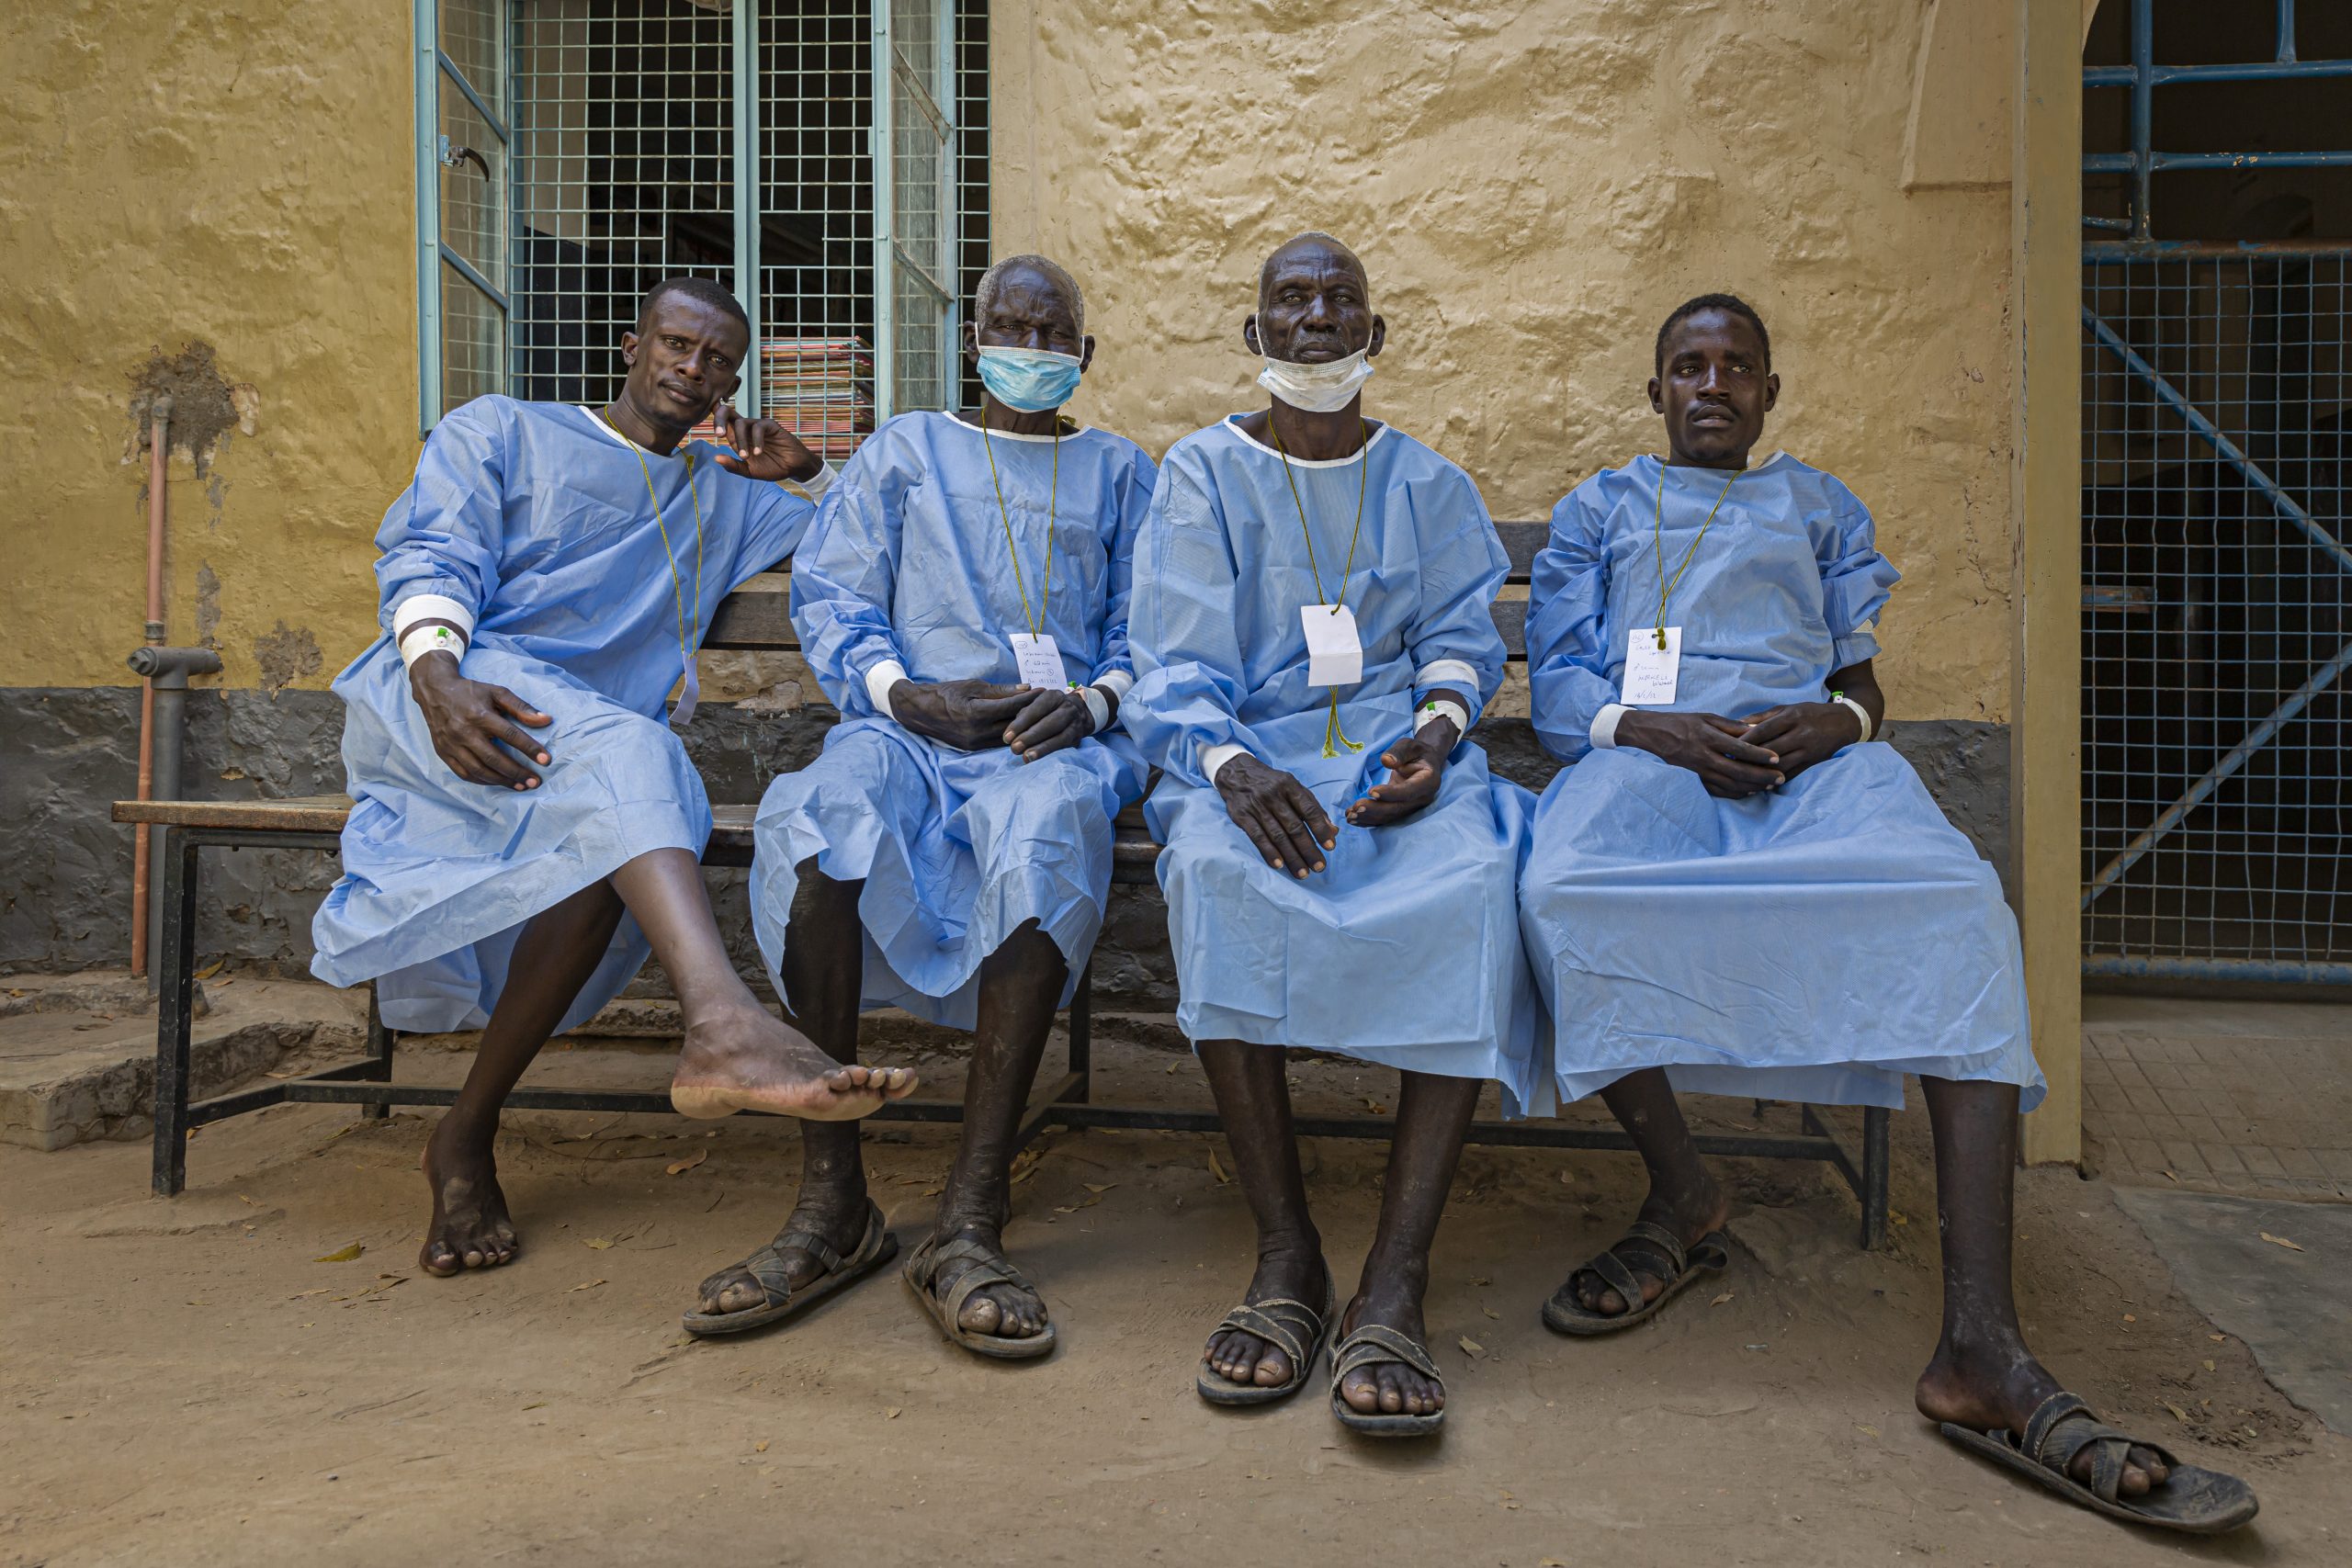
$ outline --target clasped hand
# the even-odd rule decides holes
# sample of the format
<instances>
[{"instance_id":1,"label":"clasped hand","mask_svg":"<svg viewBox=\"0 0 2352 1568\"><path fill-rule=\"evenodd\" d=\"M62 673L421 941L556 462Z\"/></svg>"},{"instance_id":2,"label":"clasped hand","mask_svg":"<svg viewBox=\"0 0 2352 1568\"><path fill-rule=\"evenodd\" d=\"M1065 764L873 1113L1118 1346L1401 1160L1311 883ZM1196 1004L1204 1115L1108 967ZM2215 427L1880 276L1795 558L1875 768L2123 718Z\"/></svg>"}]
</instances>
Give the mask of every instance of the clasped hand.
<instances>
[{"instance_id":1,"label":"clasped hand","mask_svg":"<svg viewBox=\"0 0 2352 1568\"><path fill-rule=\"evenodd\" d=\"M1351 805L1345 813L1350 823L1368 828L1395 824L1429 805L1439 794L1444 767L1460 735L1452 718L1441 713L1406 739L1382 754L1381 762L1391 771L1387 780L1368 789L1365 796Z\"/></svg>"},{"instance_id":2,"label":"clasped hand","mask_svg":"<svg viewBox=\"0 0 2352 1568\"><path fill-rule=\"evenodd\" d=\"M445 652L433 652L418 660L410 671L412 692L424 719L436 754L460 777L473 783L525 790L537 787L541 779L515 755L545 767L551 763L550 752L521 726L546 728L553 717L534 708L507 688L463 677L457 658Z\"/></svg>"},{"instance_id":3,"label":"clasped hand","mask_svg":"<svg viewBox=\"0 0 2352 1568\"><path fill-rule=\"evenodd\" d=\"M1094 731L1092 714L1080 694L1073 689L1042 689L971 680L928 683L902 680L889 693L892 716L907 729L961 750L977 751L1002 746L1012 749L1025 763L1078 744Z\"/></svg>"},{"instance_id":4,"label":"clasped hand","mask_svg":"<svg viewBox=\"0 0 2352 1568\"><path fill-rule=\"evenodd\" d=\"M1841 703L1805 703L1774 707L1744 721L1712 714L1631 709L1619 720L1618 744L1643 750L1697 773L1709 793L1722 798L1744 798L1777 786L1861 738L1860 719Z\"/></svg>"}]
</instances>

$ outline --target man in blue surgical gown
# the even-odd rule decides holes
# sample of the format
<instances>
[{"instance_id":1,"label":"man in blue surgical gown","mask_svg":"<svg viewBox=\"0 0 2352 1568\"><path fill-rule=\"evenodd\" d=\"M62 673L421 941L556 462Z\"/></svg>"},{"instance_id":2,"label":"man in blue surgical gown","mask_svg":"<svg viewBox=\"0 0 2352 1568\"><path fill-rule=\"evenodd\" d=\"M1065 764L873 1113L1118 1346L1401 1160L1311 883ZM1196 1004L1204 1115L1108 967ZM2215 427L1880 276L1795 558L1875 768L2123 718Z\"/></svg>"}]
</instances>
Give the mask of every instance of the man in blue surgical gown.
<instances>
[{"instance_id":1,"label":"man in blue surgical gown","mask_svg":"<svg viewBox=\"0 0 2352 1568\"><path fill-rule=\"evenodd\" d=\"M690 717L701 637L720 598L794 550L812 509L777 481L819 481L820 465L777 424L725 417L733 451L683 438L735 389L750 333L740 304L707 280L676 277L650 291L620 350L628 368L619 397L601 411L485 396L443 418L379 532L382 636L334 682L347 706L343 752L355 805L342 840L343 873L316 916L314 973L337 986L374 979L388 1026L419 1032L482 1028L481 1048L457 1101L436 1126L423 1158L435 1205L419 1262L435 1275L504 1263L518 1246L492 1157L501 1103L550 1033L582 1023L624 987L651 951L676 987L686 1032L672 1097L683 1112L717 1117L748 1107L813 1118L855 1118L912 1089L911 1074L840 1066L763 1009L728 961L698 872L711 818L700 780L662 714L665 695L684 680L676 724Z\"/></svg>"},{"instance_id":2,"label":"man in blue surgical gown","mask_svg":"<svg viewBox=\"0 0 2352 1568\"><path fill-rule=\"evenodd\" d=\"M1079 285L1056 262L1026 254L993 265L977 288L967 345L986 392L977 416L913 412L888 421L843 468L794 566L794 613L810 670L843 715L816 761L774 781L759 807L752 893L757 938L793 1021L846 1062L854 1055L860 1008L895 1006L974 1032L961 1145L930 1237L907 1259L906 1282L946 1337L974 1353L1012 1360L1046 1354L1057 1338L1041 1297L1001 1247L1017 1130L1053 1018L1084 971L1108 898L1114 816L1141 794L1146 769L1117 719L1131 677L1126 628L1132 542L1149 502L1154 466L1131 441L1060 417L1093 353ZM897 1247L866 1193L856 1127L807 1128L798 1204L774 1242L706 1280L686 1326L698 1334L728 1333L789 1316L888 1261Z\"/></svg>"},{"instance_id":3,"label":"man in blue surgical gown","mask_svg":"<svg viewBox=\"0 0 2352 1568\"><path fill-rule=\"evenodd\" d=\"M1543 1311L1547 1325L1574 1336L1613 1332L1652 1316L1702 1269L1724 1263L1727 1200L1697 1156L1672 1091L1901 1107L1905 1074L1920 1077L1934 1134L1945 1290L1943 1339L1915 1393L1918 1408L1956 1440L2030 1469L2112 1512L2207 1529L2252 1514L2252 1494L2097 1423L2026 1348L2010 1288L2011 1187L2018 1116L2045 1092L2031 1054L2018 936L1996 880L1878 730L1886 706L1873 671L1879 619L1897 574L1877 549L1871 515L1839 480L1787 455L1748 461L1779 389L1762 321L1736 298L1712 294L1674 310L1659 333L1651 405L1664 416L1668 454L1595 474L1561 502L1533 573L1528 636L1534 725L1547 747L1571 761L1543 797L1521 892L1528 951L1557 1024L1555 1086L1565 1099L1599 1090L1645 1156L1653 1188L1627 1237L1573 1272Z\"/></svg>"},{"instance_id":4,"label":"man in blue surgical gown","mask_svg":"<svg viewBox=\"0 0 2352 1568\"><path fill-rule=\"evenodd\" d=\"M1498 1077L1513 1099L1533 1091L1535 1007L1517 931L1513 890L1525 837L1526 792L1490 777L1482 750L1462 739L1499 684L1506 653L1489 608L1508 566L1476 487L1464 471L1396 428L1363 418L1360 389L1385 336L1361 262L1339 241L1312 232L1283 245L1266 262L1244 343L1264 359L1270 406L1188 436L1167 454L1137 563L1129 728L1164 776L1148 804L1182 992L1179 1021L1202 1059L1259 1225L1258 1267L1245 1299L1210 1339L1195 1386L1211 1404L1266 1404L1301 1387L1327 1329L1339 1332L1332 1407L1342 1423L1385 1437L1435 1431L1445 1400L1420 1316L1429 1248L1481 1085ZM1380 1226L1358 1290L1341 1315L1306 1202L1290 1118L1284 1047L1333 1051L1399 1069L1403 1086Z\"/></svg>"}]
</instances>

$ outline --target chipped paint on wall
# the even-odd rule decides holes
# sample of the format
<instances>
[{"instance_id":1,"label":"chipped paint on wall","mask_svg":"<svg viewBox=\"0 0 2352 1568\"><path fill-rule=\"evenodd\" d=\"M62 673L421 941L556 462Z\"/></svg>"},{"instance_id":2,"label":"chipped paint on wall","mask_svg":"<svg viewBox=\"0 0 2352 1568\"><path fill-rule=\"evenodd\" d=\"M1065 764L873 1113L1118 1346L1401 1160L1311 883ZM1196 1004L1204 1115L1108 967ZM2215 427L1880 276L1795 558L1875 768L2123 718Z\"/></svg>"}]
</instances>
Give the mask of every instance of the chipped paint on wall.
<instances>
[{"instance_id":1,"label":"chipped paint on wall","mask_svg":"<svg viewBox=\"0 0 2352 1568\"><path fill-rule=\"evenodd\" d=\"M309 626L290 628L281 618L271 632L255 638L253 647L254 660L260 673L260 685L274 694L322 671L323 660L320 645Z\"/></svg>"}]
</instances>

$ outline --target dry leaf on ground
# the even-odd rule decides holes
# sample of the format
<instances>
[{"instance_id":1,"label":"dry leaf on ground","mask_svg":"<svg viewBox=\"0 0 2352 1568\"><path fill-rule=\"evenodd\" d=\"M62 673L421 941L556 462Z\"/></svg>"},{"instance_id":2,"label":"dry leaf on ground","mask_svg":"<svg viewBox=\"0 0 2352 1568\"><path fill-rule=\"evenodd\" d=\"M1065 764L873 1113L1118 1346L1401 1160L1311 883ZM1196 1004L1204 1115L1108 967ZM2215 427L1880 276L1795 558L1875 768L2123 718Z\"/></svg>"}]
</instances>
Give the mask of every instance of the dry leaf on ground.
<instances>
[{"instance_id":1,"label":"dry leaf on ground","mask_svg":"<svg viewBox=\"0 0 2352 1568\"><path fill-rule=\"evenodd\" d=\"M1208 1168L1215 1179L1221 1184L1229 1183L1233 1178L1224 1168L1219 1159L1216 1150L1213 1148L1208 1151L1207 1158Z\"/></svg>"},{"instance_id":2,"label":"dry leaf on ground","mask_svg":"<svg viewBox=\"0 0 2352 1568\"><path fill-rule=\"evenodd\" d=\"M707 1147L697 1150L688 1157L666 1166L666 1173L671 1176L678 1176L697 1167L707 1159L709 1152Z\"/></svg>"},{"instance_id":3,"label":"dry leaf on ground","mask_svg":"<svg viewBox=\"0 0 2352 1568\"><path fill-rule=\"evenodd\" d=\"M343 1247L314 1258L314 1262L327 1263L351 1261L360 1258L366 1250L363 1243L355 1242Z\"/></svg>"},{"instance_id":4,"label":"dry leaf on ground","mask_svg":"<svg viewBox=\"0 0 2352 1568\"><path fill-rule=\"evenodd\" d=\"M602 1251L611 1248L615 1242L609 1237L599 1236L584 1240L583 1245L592 1249Z\"/></svg>"},{"instance_id":5,"label":"dry leaf on ground","mask_svg":"<svg viewBox=\"0 0 2352 1568\"><path fill-rule=\"evenodd\" d=\"M1719 1306L1734 1300L1735 1292L1726 1291L1713 1297L1710 1303L1710 1306Z\"/></svg>"},{"instance_id":6,"label":"dry leaf on ground","mask_svg":"<svg viewBox=\"0 0 2352 1568\"><path fill-rule=\"evenodd\" d=\"M2266 1232L2259 1233L2260 1240L2294 1251L2301 1252L2305 1250L2302 1247L2290 1239Z\"/></svg>"},{"instance_id":7,"label":"dry leaf on ground","mask_svg":"<svg viewBox=\"0 0 2352 1568\"><path fill-rule=\"evenodd\" d=\"M608 1282L604 1279L597 1279L571 1288L567 1293L572 1293L599 1287Z\"/></svg>"},{"instance_id":8,"label":"dry leaf on ground","mask_svg":"<svg viewBox=\"0 0 2352 1568\"><path fill-rule=\"evenodd\" d=\"M2164 1406L2179 1423L2186 1424L2189 1418L2186 1410L2181 1406L2167 1401L2164 1403Z\"/></svg>"},{"instance_id":9,"label":"dry leaf on ground","mask_svg":"<svg viewBox=\"0 0 2352 1568\"><path fill-rule=\"evenodd\" d=\"M1460 1347L1467 1354L1475 1357L1484 1354L1484 1347L1477 1342L1466 1337L1462 1337L1459 1340Z\"/></svg>"}]
</instances>

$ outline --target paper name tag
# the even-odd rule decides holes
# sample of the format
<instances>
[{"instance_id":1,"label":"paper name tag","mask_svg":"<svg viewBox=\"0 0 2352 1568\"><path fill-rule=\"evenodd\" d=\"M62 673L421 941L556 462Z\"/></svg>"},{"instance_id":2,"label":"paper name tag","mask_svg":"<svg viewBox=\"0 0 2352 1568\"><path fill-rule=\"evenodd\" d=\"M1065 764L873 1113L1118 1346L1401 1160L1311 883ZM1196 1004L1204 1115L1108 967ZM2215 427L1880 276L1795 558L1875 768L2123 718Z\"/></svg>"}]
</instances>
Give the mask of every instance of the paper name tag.
<instances>
[{"instance_id":1,"label":"paper name tag","mask_svg":"<svg viewBox=\"0 0 2352 1568\"><path fill-rule=\"evenodd\" d=\"M1049 635L1012 634L1009 639L1016 660L1020 682L1030 687L1058 690L1068 686L1069 681L1055 638Z\"/></svg>"},{"instance_id":2,"label":"paper name tag","mask_svg":"<svg viewBox=\"0 0 2352 1568\"><path fill-rule=\"evenodd\" d=\"M1682 627L1670 626L1664 629L1665 648L1659 648L1657 628L1652 626L1636 629L1630 634L1621 701L1628 706L1657 706L1671 705L1676 699Z\"/></svg>"},{"instance_id":3,"label":"paper name tag","mask_svg":"<svg viewBox=\"0 0 2352 1568\"><path fill-rule=\"evenodd\" d=\"M698 703L699 689L698 675L698 656L688 656L683 660L683 691L667 721L673 728L684 728L691 722Z\"/></svg>"},{"instance_id":4,"label":"paper name tag","mask_svg":"<svg viewBox=\"0 0 2352 1568\"><path fill-rule=\"evenodd\" d=\"M1353 615L1344 606L1312 604L1302 607L1301 614L1309 659L1308 685L1321 687L1355 684L1363 680L1363 652Z\"/></svg>"}]
</instances>

